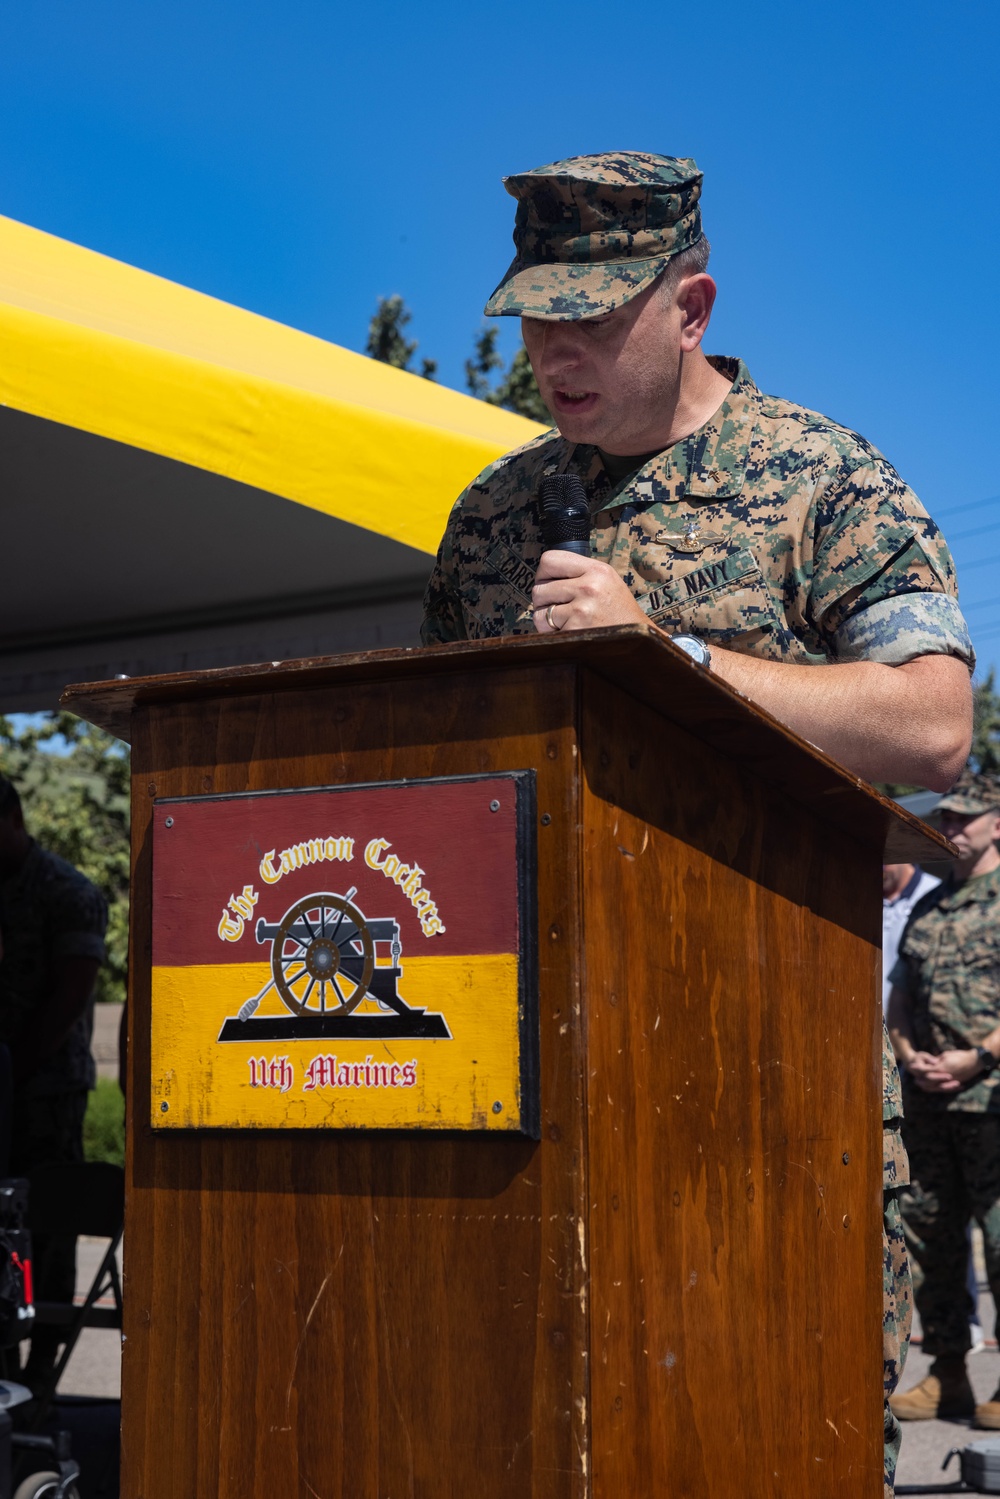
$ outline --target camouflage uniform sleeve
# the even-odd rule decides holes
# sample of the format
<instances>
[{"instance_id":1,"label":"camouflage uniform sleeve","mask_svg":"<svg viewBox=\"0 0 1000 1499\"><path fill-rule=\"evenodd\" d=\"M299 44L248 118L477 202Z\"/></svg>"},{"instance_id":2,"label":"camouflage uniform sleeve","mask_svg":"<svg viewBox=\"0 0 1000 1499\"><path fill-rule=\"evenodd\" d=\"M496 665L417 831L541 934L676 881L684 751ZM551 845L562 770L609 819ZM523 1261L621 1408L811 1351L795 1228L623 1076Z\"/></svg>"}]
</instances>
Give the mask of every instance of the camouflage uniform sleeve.
<instances>
[{"instance_id":1,"label":"camouflage uniform sleeve","mask_svg":"<svg viewBox=\"0 0 1000 1499\"><path fill-rule=\"evenodd\" d=\"M969 635L958 605L954 563L942 533L889 464L872 450L860 462L847 459L833 483L820 487L813 506L814 568L809 605L813 623L828 644L834 661L873 660L896 666L923 654L954 654L972 669L975 659Z\"/></svg>"},{"instance_id":2,"label":"camouflage uniform sleeve","mask_svg":"<svg viewBox=\"0 0 1000 1499\"><path fill-rule=\"evenodd\" d=\"M424 595L421 640L425 646L466 639L467 635L456 577L454 534L468 491L466 489L453 506Z\"/></svg>"}]
</instances>

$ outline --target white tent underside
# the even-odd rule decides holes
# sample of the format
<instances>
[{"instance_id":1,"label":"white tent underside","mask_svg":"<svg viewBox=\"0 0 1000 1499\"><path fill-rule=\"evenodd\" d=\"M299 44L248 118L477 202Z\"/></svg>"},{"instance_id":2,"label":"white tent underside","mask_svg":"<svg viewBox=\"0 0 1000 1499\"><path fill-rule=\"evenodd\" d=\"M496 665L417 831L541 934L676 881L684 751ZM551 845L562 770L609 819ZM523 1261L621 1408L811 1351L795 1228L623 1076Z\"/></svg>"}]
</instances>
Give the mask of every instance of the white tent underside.
<instances>
[{"instance_id":1,"label":"white tent underside","mask_svg":"<svg viewBox=\"0 0 1000 1499\"><path fill-rule=\"evenodd\" d=\"M69 427L9 409L0 411L0 499L3 521L3 586L0 590L0 712L54 708L66 683L82 681L417 644L422 593L431 562L425 553L261 490Z\"/></svg>"}]
</instances>

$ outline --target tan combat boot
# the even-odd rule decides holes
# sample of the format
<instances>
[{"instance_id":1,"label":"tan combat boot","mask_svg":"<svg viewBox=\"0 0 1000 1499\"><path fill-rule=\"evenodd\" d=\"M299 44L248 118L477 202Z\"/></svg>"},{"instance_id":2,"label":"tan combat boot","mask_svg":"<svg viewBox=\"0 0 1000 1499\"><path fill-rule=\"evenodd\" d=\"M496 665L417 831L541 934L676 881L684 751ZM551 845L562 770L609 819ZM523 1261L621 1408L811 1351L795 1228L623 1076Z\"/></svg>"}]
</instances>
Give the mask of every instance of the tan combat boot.
<instances>
[{"instance_id":1,"label":"tan combat boot","mask_svg":"<svg viewBox=\"0 0 1000 1499\"><path fill-rule=\"evenodd\" d=\"M964 1355L938 1357L932 1364L930 1372L919 1384L907 1392L890 1397L889 1406L898 1420L965 1419L972 1417L975 1410L975 1399L966 1371ZM1000 1404L998 1407L998 1428L1000 1428Z\"/></svg>"},{"instance_id":2,"label":"tan combat boot","mask_svg":"<svg viewBox=\"0 0 1000 1499\"><path fill-rule=\"evenodd\" d=\"M974 1426L983 1429L1000 1430L1000 1387L987 1402L976 1406L973 1421Z\"/></svg>"}]
</instances>

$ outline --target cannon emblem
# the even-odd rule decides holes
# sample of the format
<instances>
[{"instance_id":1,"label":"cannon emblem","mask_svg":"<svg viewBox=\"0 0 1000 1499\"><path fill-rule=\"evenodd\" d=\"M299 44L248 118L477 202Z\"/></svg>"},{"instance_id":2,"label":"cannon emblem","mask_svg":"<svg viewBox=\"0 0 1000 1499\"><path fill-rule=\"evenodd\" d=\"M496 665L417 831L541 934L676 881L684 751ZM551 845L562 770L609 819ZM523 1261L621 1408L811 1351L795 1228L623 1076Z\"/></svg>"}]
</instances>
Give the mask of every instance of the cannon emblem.
<instances>
[{"instance_id":1,"label":"cannon emblem","mask_svg":"<svg viewBox=\"0 0 1000 1499\"><path fill-rule=\"evenodd\" d=\"M443 1016L411 1007L399 996L398 983L402 975L400 929L395 917L369 918L353 903L357 891L354 886L345 893L319 892L297 901L276 924L259 917L255 930L257 944L271 943L271 979L224 1024L218 1040L312 1039L331 1036L377 1039L451 1036ZM291 1015L283 1017L256 1013L264 997L273 988Z\"/></svg>"}]
</instances>

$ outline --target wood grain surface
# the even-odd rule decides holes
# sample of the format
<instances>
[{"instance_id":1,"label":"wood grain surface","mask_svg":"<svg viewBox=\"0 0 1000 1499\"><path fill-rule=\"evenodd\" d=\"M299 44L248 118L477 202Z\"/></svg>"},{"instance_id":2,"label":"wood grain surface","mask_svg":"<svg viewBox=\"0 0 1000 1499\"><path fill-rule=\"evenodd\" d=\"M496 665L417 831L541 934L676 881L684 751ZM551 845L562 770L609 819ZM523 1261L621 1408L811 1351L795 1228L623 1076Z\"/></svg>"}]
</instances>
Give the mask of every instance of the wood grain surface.
<instances>
[{"instance_id":1,"label":"wood grain surface","mask_svg":"<svg viewBox=\"0 0 1000 1499\"><path fill-rule=\"evenodd\" d=\"M801 818L792 804L748 773L592 676L585 685L583 722L585 955L588 1077L588 1269L590 1278L591 1452L595 1499L676 1494L706 1499L876 1498L882 1493L881 1298L880 871L878 861L843 834Z\"/></svg>"},{"instance_id":2,"label":"wood grain surface","mask_svg":"<svg viewBox=\"0 0 1000 1499\"><path fill-rule=\"evenodd\" d=\"M130 1022L122 1493L133 1499L721 1499L877 1498L881 1483L878 988L880 834L893 814L851 784L841 825L809 777L843 779L767 724L748 727L734 704L730 754L693 731L690 713L632 689L642 675L631 658L613 685L605 640L592 670L578 653L518 652L489 667L460 652L432 672L382 660L370 681L353 670L276 675L268 692L243 680L138 700L132 718L134 885ZM542 1138L339 1134L158 1134L149 1129L152 799L526 768L537 770ZM623 657L653 643L619 640Z\"/></svg>"},{"instance_id":3,"label":"wood grain surface","mask_svg":"<svg viewBox=\"0 0 1000 1499\"><path fill-rule=\"evenodd\" d=\"M533 674L457 675L437 691L409 682L225 698L137 710L134 738L135 889L132 964L122 1492L132 1499L356 1499L581 1496L585 1493L586 1357L582 1255L582 1035L580 1022L574 669L547 668ZM504 1137L316 1135L154 1137L148 1127L150 911L150 815L153 797L524 768L537 767L540 875L542 1144Z\"/></svg>"}]
</instances>

